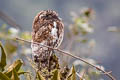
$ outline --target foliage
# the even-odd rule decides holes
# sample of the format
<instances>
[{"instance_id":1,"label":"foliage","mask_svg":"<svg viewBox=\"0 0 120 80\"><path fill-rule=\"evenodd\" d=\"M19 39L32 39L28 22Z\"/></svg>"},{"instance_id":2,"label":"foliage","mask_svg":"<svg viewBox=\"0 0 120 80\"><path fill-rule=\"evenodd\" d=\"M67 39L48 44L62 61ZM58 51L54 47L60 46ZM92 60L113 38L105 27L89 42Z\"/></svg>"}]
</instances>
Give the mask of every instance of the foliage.
<instances>
[{"instance_id":1,"label":"foliage","mask_svg":"<svg viewBox=\"0 0 120 80\"><path fill-rule=\"evenodd\" d=\"M32 59L25 57L28 56L30 57L31 51L31 49L26 46L24 42L16 42L15 40L16 36L18 36L26 40L31 40L31 35L29 31L25 31L21 32L18 30L14 28L8 28L6 24L3 24L1 28L0 26L0 39L3 43L4 45L4 49L1 43L0 44L1 51L0 66L0 80L24 80L22 79L29 80L45 80L45 75L40 72L37 68L35 63L32 60ZM68 29L67 39L69 39L68 44L66 48L67 49L73 53L78 53L73 49L75 48L81 51L81 47L79 46L76 48L76 44L75 47L73 47L75 42L76 43L85 45L87 45L87 50L85 46L84 52L85 51L86 51L90 52L95 46L95 40L93 39L88 38L89 35L91 35L91 33L94 33L94 28L90 22L93 18L93 13L95 12L91 9L87 8L88 9L83 9L80 14L72 13L73 23L72 25L71 23L67 29ZM64 56L59 60L63 63L61 64L59 63L55 65L60 66L58 65L65 66L58 69L52 70L49 74L53 75L52 76L49 80L76 80L79 78L80 78L79 80L97 80L101 79L101 72L96 70L96 69L90 67L84 63L78 60L74 60L74 61L65 56ZM104 67L97 64L98 63L94 60L89 58L89 54L90 56L89 52L87 55L82 55L84 59L93 64L98 66L103 69L104 69ZM67 66L66 66L67 61L71 61L67 65L71 65L69 67ZM16 60L16 58L22 58L22 60L20 59ZM58 60L55 55L56 62ZM10 62L13 60L15 60L15 62ZM80 54L76 54L76 55L80 56ZM70 68L69 68L72 64L73 66ZM44 72L47 69L43 69ZM78 51L80 53L84 53L82 52ZM23 76L24 76L24 78L20 77ZM20 44L20 46L17 45ZM71 63L72 60L73 63ZM8 65L9 63L10 65L10 66ZM78 75L75 74L77 73ZM83 75L85 76L82 76ZM36 77L33 77L34 76Z\"/></svg>"},{"instance_id":2,"label":"foliage","mask_svg":"<svg viewBox=\"0 0 120 80\"><path fill-rule=\"evenodd\" d=\"M0 80L19 80L19 76L20 76L18 73L23 63L21 60L17 60L6 69L5 70L6 62L6 54L4 49L1 43L0 42L1 52L1 56L0 69L1 67L0 71L1 69L0 74Z\"/></svg>"},{"instance_id":3,"label":"foliage","mask_svg":"<svg viewBox=\"0 0 120 80\"><path fill-rule=\"evenodd\" d=\"M3 47L2 46L1 42L0 41L1 53L2 53L1 56L0 69L2 71L4 71L4 67L6 66L6 55Z\"/></svg>"}]
</instances>

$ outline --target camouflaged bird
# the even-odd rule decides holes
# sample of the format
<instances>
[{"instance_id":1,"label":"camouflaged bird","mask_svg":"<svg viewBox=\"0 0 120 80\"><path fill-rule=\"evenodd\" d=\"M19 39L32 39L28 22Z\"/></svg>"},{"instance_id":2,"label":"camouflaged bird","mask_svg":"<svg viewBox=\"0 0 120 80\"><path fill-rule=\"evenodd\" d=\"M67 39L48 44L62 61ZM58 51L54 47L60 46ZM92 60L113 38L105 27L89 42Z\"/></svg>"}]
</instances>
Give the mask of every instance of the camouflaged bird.
<instances>
[{"instance_id":1,"label":"camouflaged bird","mask_svg":"<svg viewBox=\"0 0 120 80\"><path fill-rule=\"evenodd\" d=\"M60 45L63 39L64 31L64 26L62 21L58 16L58 15L55 11L51 10L45 10L41 11L40 13L38 13L33 22L32 31L32 42L37 42L43 45L46 45L54 48L58 48ZM39 59L41 62L45 62L45 64L41 66L43 66L43 67L47 65L48 64L48 60L47 62L49 56L53 53L54 50L46 47L44 47L40 45L32 43L31 45L32 51L32 52L34 59L35 62L39 62Z\"/></svg>"}]
</instances>

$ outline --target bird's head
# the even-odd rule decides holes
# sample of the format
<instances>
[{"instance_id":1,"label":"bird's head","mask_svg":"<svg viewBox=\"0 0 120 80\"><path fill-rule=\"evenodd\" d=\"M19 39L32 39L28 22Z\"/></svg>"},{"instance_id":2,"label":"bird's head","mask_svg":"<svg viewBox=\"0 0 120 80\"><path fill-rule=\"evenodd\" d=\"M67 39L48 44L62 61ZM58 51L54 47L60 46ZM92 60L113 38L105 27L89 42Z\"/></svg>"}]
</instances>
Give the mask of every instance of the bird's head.
<instances>
[{"instance_id":1,"label":"bird's head","mask_svg":"<svg viewBox=\"0 0 120 80\"><path fill-rule=\"evenodd\" d=\"M51 10L44 10L40 12L39 15L40 15L39 18L40 19L48 20L53 19L58 19L58 15L55 11Z\"/></svg>"}]
</instances>

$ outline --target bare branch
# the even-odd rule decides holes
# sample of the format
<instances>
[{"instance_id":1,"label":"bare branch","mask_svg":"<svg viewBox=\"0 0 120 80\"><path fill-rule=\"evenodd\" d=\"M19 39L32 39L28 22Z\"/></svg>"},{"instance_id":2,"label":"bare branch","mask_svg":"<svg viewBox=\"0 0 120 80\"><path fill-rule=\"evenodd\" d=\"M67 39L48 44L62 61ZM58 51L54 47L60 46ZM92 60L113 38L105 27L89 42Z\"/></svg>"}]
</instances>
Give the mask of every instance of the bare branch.
<instances>
[{"instance_id":1,"label":"bare branch","mask_svg":"<svg viewBox=\"0 0 120 80\"><path fill-rule=\"evenodd\" d=\"M76 72L76 73L80 79L81 80L86 80L84 78L85 72L84 70L81 76L80 74Z\"/></svg>"},{"instance_id":2,"label":"bare branch","mask_svg":"<svg viewBox=\"0 0 120 80\"><path fill-rule=\"evenodd\" d=\"M59 54L62 54L70 56L76 59L78 59L83 62L93 67L102 72L106 75L112 80L116 80L112 75L98 67L91 63L90 63L83 59L79 57L69 53L70 52L67 52L57 48L53 48L49 46L40 44L41 43L33 42L19 38L16 38L16 40L25 41L23 42L31 43L38 44L44 47L45 47L56 50L57 51L61 53Z\"/></svg>"},{"instance_id":3,"label":"bare branch","mask_svg":"<svg viewBox=\"0 0 120 80\"><path fill-rule=\"evenodd\" d=\"M0 11L0 18L3 20L9 25L16 28L22 29L22 27L14 21L11 17L4 13L5 12Z\"/></svg>"}]
</instances>

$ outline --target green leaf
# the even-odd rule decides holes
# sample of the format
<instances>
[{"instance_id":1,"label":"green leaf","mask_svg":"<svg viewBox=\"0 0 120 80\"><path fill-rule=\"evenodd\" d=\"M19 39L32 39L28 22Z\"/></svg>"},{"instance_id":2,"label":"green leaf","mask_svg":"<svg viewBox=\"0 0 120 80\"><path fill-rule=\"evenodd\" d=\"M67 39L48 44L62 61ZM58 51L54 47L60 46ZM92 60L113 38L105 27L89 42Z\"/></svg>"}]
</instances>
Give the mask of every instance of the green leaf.
<instances>
[{"instance_id":1,"label":"green leaf","mask_svg":"<svg viewBox=\"0 0 120 80\"><path fill-rule=\"evenodd\" d=\"M1 56L0 69L2 71L4 71L4 67L6 66L6 54L4 49L0 41L1 52Z\"/></svg>"},{"instance_id":2,"label":"green leaf","mask_svg":"<svg viewBox=\"0 0 120 80\"><path fill-rule=\"evenodd\" d=\"M45 78L39 73L41 72L37 72L37 76L39 80L45 80Z\"/></svg>"},{"instance_id":3,"label":"green leaf","mask_svg":"<svg viewBox=\"0 0 120 80\"><path fill-rule=\"evenodd\" d=\"M11 80L11 79L1 72L0 73L0 80Z\"/></svg>"},{"instance_id":4,"label":"green leaf","mask_svg":"<svg viewBox=\"0 0 120 80\"><path fill-rule=\"evenodd\" d=\"M71 69L71 70L67 79L68 80L76 80L76 73L74 65Z\"/></svg>"},{"instance_id":5,"label":"green leaf","mask_svg":"<svg viewBox=\"0 0 120 80\"><path fill-rule=\"evenodd\" d=\"M7 40L4 47L5 47L7 54L10 55L16 51L18 47L17 46L15 42L8 40Z\"/></svg>"},{"instance_id":6,"label":"green leaf","mask_svg":"<svg viewBox=\"0 0 120 80\"><path fill-rule=\"evenodd\" d=\"M84 39L80 41L83 43L87 43L88 39Z\"/></svg>"},{"instance_id":7,"label":"green leaf","mask_svg":"<svg viewBox=\"0 0 120 80\"><path fill-rule=\"evenodd\" d=\"M22 75L23 74L28 73L30 72L26 72L22 71L23 72L18 72L18 75Z\"/></svg>"},{"instance_id":8,"label":"green leaf","mask_svg":"<svg viewBox=\"0 0 120 80\"><path fill-rule=\"evenodd\" d=\"M21 33L21 38L25 39L26 40L31 40L32 36L31 38L31 33L26 31L26 32Z\"/></svg>"},{"instance_id":9,"label":"green leaf","mask_svg":"<svg viewBox=\"0 0 120 80\"><path fill-rule=\"evenodd\" d=\"M0 72L0 80L12 80L4 74L5 73Z\"/></svg>"},{"instance_id":10,"label":"green leaf","mask_svg":"<svg viewBox=\"0 0 120 80\"><path fill-rule=\"evenodd\" d=\"M7 26L7 24L2 24L2 26L0 26L0 32L3 31L4 32L6 30Z\"/></svg>"},{"instance_id":11,"label":"green leaf","mask_svg":"<svg viewBox=\"0 0 120 80\"><path fill-rule=\"evenodd\" d=\"M16 72L18 72L23 63L21 60L18 60L16 61L11 65L10 65L8 69L5 73L7 76L11 77L12 75L13 68L14 70L15 68Z\"/></svg>"},{"instance_id":12,"label":"green leaf","mask_svg":"<svg viewBox=\"0 0 120 80\"><path fill-rule=\"evenodd\" d=\"M53 78L50 80L60 80L60 74L58 69L57 68L54 72Z\"/></svg>"},{"instance_id":13,"label":"green leaf","mask_svg":"<svg viewBox=\"0 0 120 80\"><path fill-rule=\"evenodd\" d=\"M12 72L12 78L10 79L15 80L20 80L17 73L15 69L13 69Z\"/></svg>"},{"instance_id":14,"label":"green leaf","mask_svg":"<svg viewBox=\"0 0 120 80\"><path fill-rule=\"evenodd\" d=\"M85 80L91 80L89 75L86 75L84 76Z\"/></svg>"}]
</instances>

